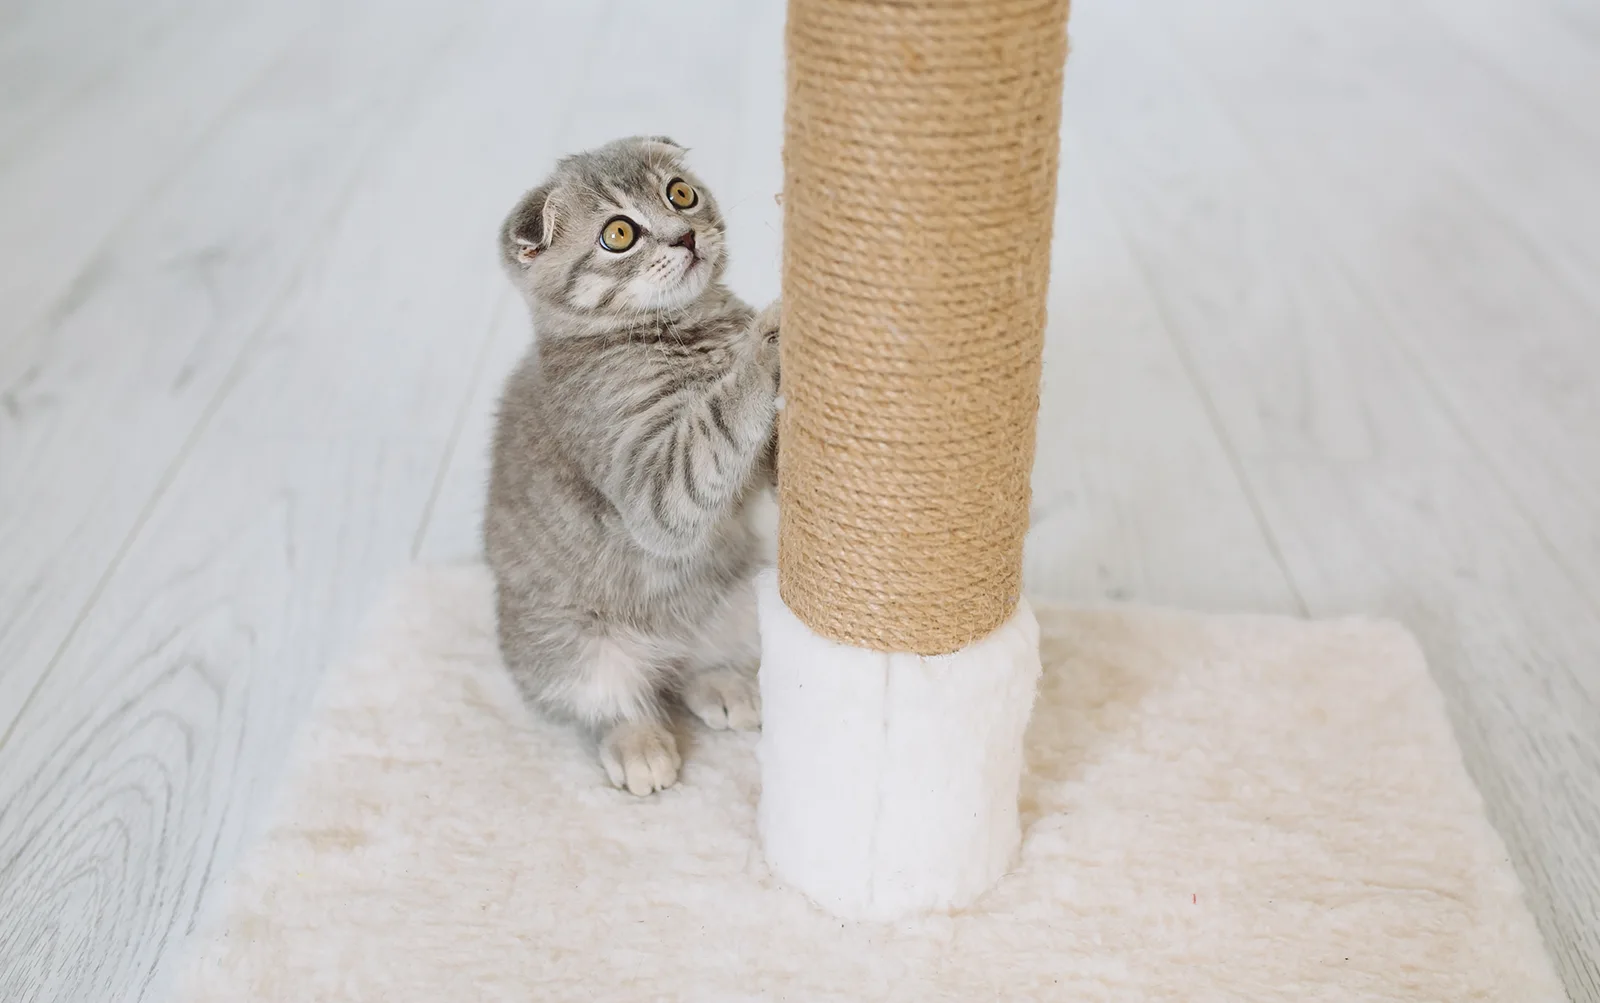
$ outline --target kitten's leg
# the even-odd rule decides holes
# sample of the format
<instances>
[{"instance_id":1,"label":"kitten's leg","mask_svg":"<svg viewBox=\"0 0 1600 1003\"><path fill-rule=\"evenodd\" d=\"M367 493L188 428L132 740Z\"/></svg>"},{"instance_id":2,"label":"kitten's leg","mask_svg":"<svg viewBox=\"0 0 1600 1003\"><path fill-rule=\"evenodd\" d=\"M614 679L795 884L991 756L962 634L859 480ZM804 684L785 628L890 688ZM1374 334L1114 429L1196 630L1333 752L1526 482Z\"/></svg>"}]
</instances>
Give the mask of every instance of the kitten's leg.
<instances>
[{"instance_id":1,"label":"kitten's leg","mask_svg":"<svg viewBox=\"0 0 1600 1003\"><path fill-rule=\"evenodd\" d=\"M684 703L701 721L714 730L730 729L748 731L760 728L760 698L756 675L753 671L731 666L717 667L692 673L686 681L683 697Z\"/></svg>"},{"instance_id":2,"label":"kitten's leg","mask_svg":"<svg viewBox=\"0 0 1600 1003\"><path fill-rule=\"evenodd\" d=\"M681 761L674 737L660 722L647 720L616 723L601 736L599 750L601 762L611 784L638 796L643 796L665 789L675 783L681 766Z\"/></svg>"},{"instance_id":3,"label":"kitten's leg","mask_svg":"<svg viewBox=\"0 0 1600 1003\"><path fill-rule=\"evenodd\" d=\"M690 661L682 694L684 705L712 729L754 730L760 726L760 699L757 676L760 654L760 639L753 582L745 581L731 591L702 632L699 645Z\"/></svg>"},{"instance_id":4,"label":"kitten's leg","mask_svg":"<svg viewBox=\"0 0 1600 1003\"><path fill-rule=\"evenodd\" d=\"M517 616L516 604L502 600L500 619L501 647L508 669L527 699L555 715L584 725L599 737L599 757L611 784L641 796L672 786L682 763L659 694L674 676L670 663L649 645L633 638L602 637L585 634L569 622Z\"/></svg>"},{"instance_id":5,"label":"kitten's leg","mask_svg":"<svg viewBox=\"0 0 1600 1003\"><path fill-rule=\"evenodd\" d=\"M666 788L675 782L682 762L658 694L672 675L661 653L633 638L588 638L582 647L580 670L561 695L573 714L595 728L599 735L599 758L612 784L641 797Z\"/></svg>"}]
</instances>

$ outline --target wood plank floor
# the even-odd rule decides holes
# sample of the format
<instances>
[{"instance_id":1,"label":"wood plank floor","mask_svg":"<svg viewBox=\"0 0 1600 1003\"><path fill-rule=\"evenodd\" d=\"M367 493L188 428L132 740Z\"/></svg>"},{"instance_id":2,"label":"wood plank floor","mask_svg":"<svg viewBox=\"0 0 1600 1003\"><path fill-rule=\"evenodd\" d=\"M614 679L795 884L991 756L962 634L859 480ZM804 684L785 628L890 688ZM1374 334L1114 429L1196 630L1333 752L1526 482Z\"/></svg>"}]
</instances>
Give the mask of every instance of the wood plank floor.
<instances>
[{"instance_id":1,"label":"wood plank floor","mask_svg":"<svg viewBox=\"0 0 1600 1003\"><path fill-rule=\"evenodd\" d=\"M498 216L562 153L631 132L668 133L687 143L730 214L734 287L755 302L777 294L782 83L781 4L371 0L12 1L0 10L0 1000L161 1000L199 909L262 822L284 751L318 681L388 577L411 561L469 559L475 551L489 412L501 377L527 343L527 322L492 260ZM1600 1003L1600 117L1600 9L1585 0L1351 0L1334 6L1303 0L1079 0L1075 21L1028 580L1038 593L1231 610L1395 616L1422 639L1475 777L1573 1000Z\"/></svg>"}]
</instances>

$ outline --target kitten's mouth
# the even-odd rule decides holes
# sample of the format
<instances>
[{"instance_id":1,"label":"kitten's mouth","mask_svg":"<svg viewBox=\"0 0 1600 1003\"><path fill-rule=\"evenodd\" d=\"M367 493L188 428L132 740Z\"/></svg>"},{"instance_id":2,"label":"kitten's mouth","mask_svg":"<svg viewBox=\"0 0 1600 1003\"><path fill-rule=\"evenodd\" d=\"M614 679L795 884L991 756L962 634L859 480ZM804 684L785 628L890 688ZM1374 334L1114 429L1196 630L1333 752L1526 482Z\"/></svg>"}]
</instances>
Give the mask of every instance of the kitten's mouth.
<instances>
[{"instance_id":1,"label":"kitten's mouth","mask_svg":"<svg viewBox=\"0 0 1600 1003\"><path fill-rule=\"evenodd\" d=\"M714 255L713 249L703 249L692 246L683 247L688 251L688 256L683 259L676 283L682 290L683 294L692 296L698 294L710 280L710 272Z\"/></svg>"},{"instance_id":2,"label":"kitten's mouth","mask_svg":"<svg viewBox=\"0 0 1600 1003\"><path fill-rule=\"evenodd\" d=\"M689 255L689 266L685 269L686 273L693 268L694 264L698 263L702 258L697 249L697 239L694 229L689 229L671 245L686 250Z\"/></svg>"}]
</instances>

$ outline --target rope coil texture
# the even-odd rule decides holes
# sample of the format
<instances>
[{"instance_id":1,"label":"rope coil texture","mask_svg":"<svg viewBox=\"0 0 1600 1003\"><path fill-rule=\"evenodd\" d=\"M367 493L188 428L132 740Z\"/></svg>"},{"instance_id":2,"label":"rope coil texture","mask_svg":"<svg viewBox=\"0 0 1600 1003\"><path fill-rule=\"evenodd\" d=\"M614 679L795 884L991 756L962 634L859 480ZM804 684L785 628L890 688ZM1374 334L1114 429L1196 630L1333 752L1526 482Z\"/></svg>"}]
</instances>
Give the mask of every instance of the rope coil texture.
<instances>
[{"instance_id":1,"label":"rope coil texture","mask_svg":"<svg viewBox=\"0 0 1600 1003\"><path fill-rule=\"evenodd\" d=\"M933 655L955 651L990 633L1012 615L1020 594L1022 545L1027 528L1057 164L1068 0L792 0L789 5L784 220L779 584L784 603L815 632L857 647Z\"/></svg>"}]
</instances>

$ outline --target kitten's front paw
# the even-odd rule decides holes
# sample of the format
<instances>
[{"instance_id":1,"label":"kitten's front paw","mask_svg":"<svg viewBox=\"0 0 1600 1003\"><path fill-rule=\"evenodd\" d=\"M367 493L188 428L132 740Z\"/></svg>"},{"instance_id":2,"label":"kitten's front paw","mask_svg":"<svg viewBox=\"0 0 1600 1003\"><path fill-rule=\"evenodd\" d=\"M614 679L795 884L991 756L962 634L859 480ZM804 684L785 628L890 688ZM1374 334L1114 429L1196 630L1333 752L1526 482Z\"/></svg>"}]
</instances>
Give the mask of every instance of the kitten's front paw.
<instances>
[{"instance_id":1,"label":"kitten's front paw","mask_svg":"<svg viewBox=\"0 0 1600 1003\"><path fill-rule=\"evenodd\" d=\"M780 368L781 364L779 347L781 312L781 299L772 302L757 315L752 325L752 329L760 339L760 352L763 363L772 373L775 392L781 387ZM777 406L782 408L781 397Z\"/></svg>"},{"instance_id":2,"label":"kitten's front paw","mask_svg":"<svg viewBox=\"0 0 1600 1003\"><path fill-rule=\"evenodd\" d=\"M599 751L601 762L611 783L638 796L645 796L675 784L681 762L674 737L662 725L651 722L617 724L601 738Z\"/></svg>"},{"instance_id":3,"label":"kitten's front paw","mask_svg":"<svg viewBox=\"0 0 1600 1003\"><path fill-rule=\"evenodd\" d=\"M760 725L761 714L759 690L756 679L749 674L732 669L716 669L699 673L690 678L684 692L684 704L711 729L756 730Z\"/></svg>"},{"instance_id":4,"label":"kitten's front paw","mask_svg":"<svg viewBox=\"0 0 1600 1003\"><path fill-rule=\"evenodd\" d=\"M772 302L759 313L754 322L754 328L766 341L775 343L780 335L781 308L782 304L781 298Z\"/></svg>"}]
</instances>

